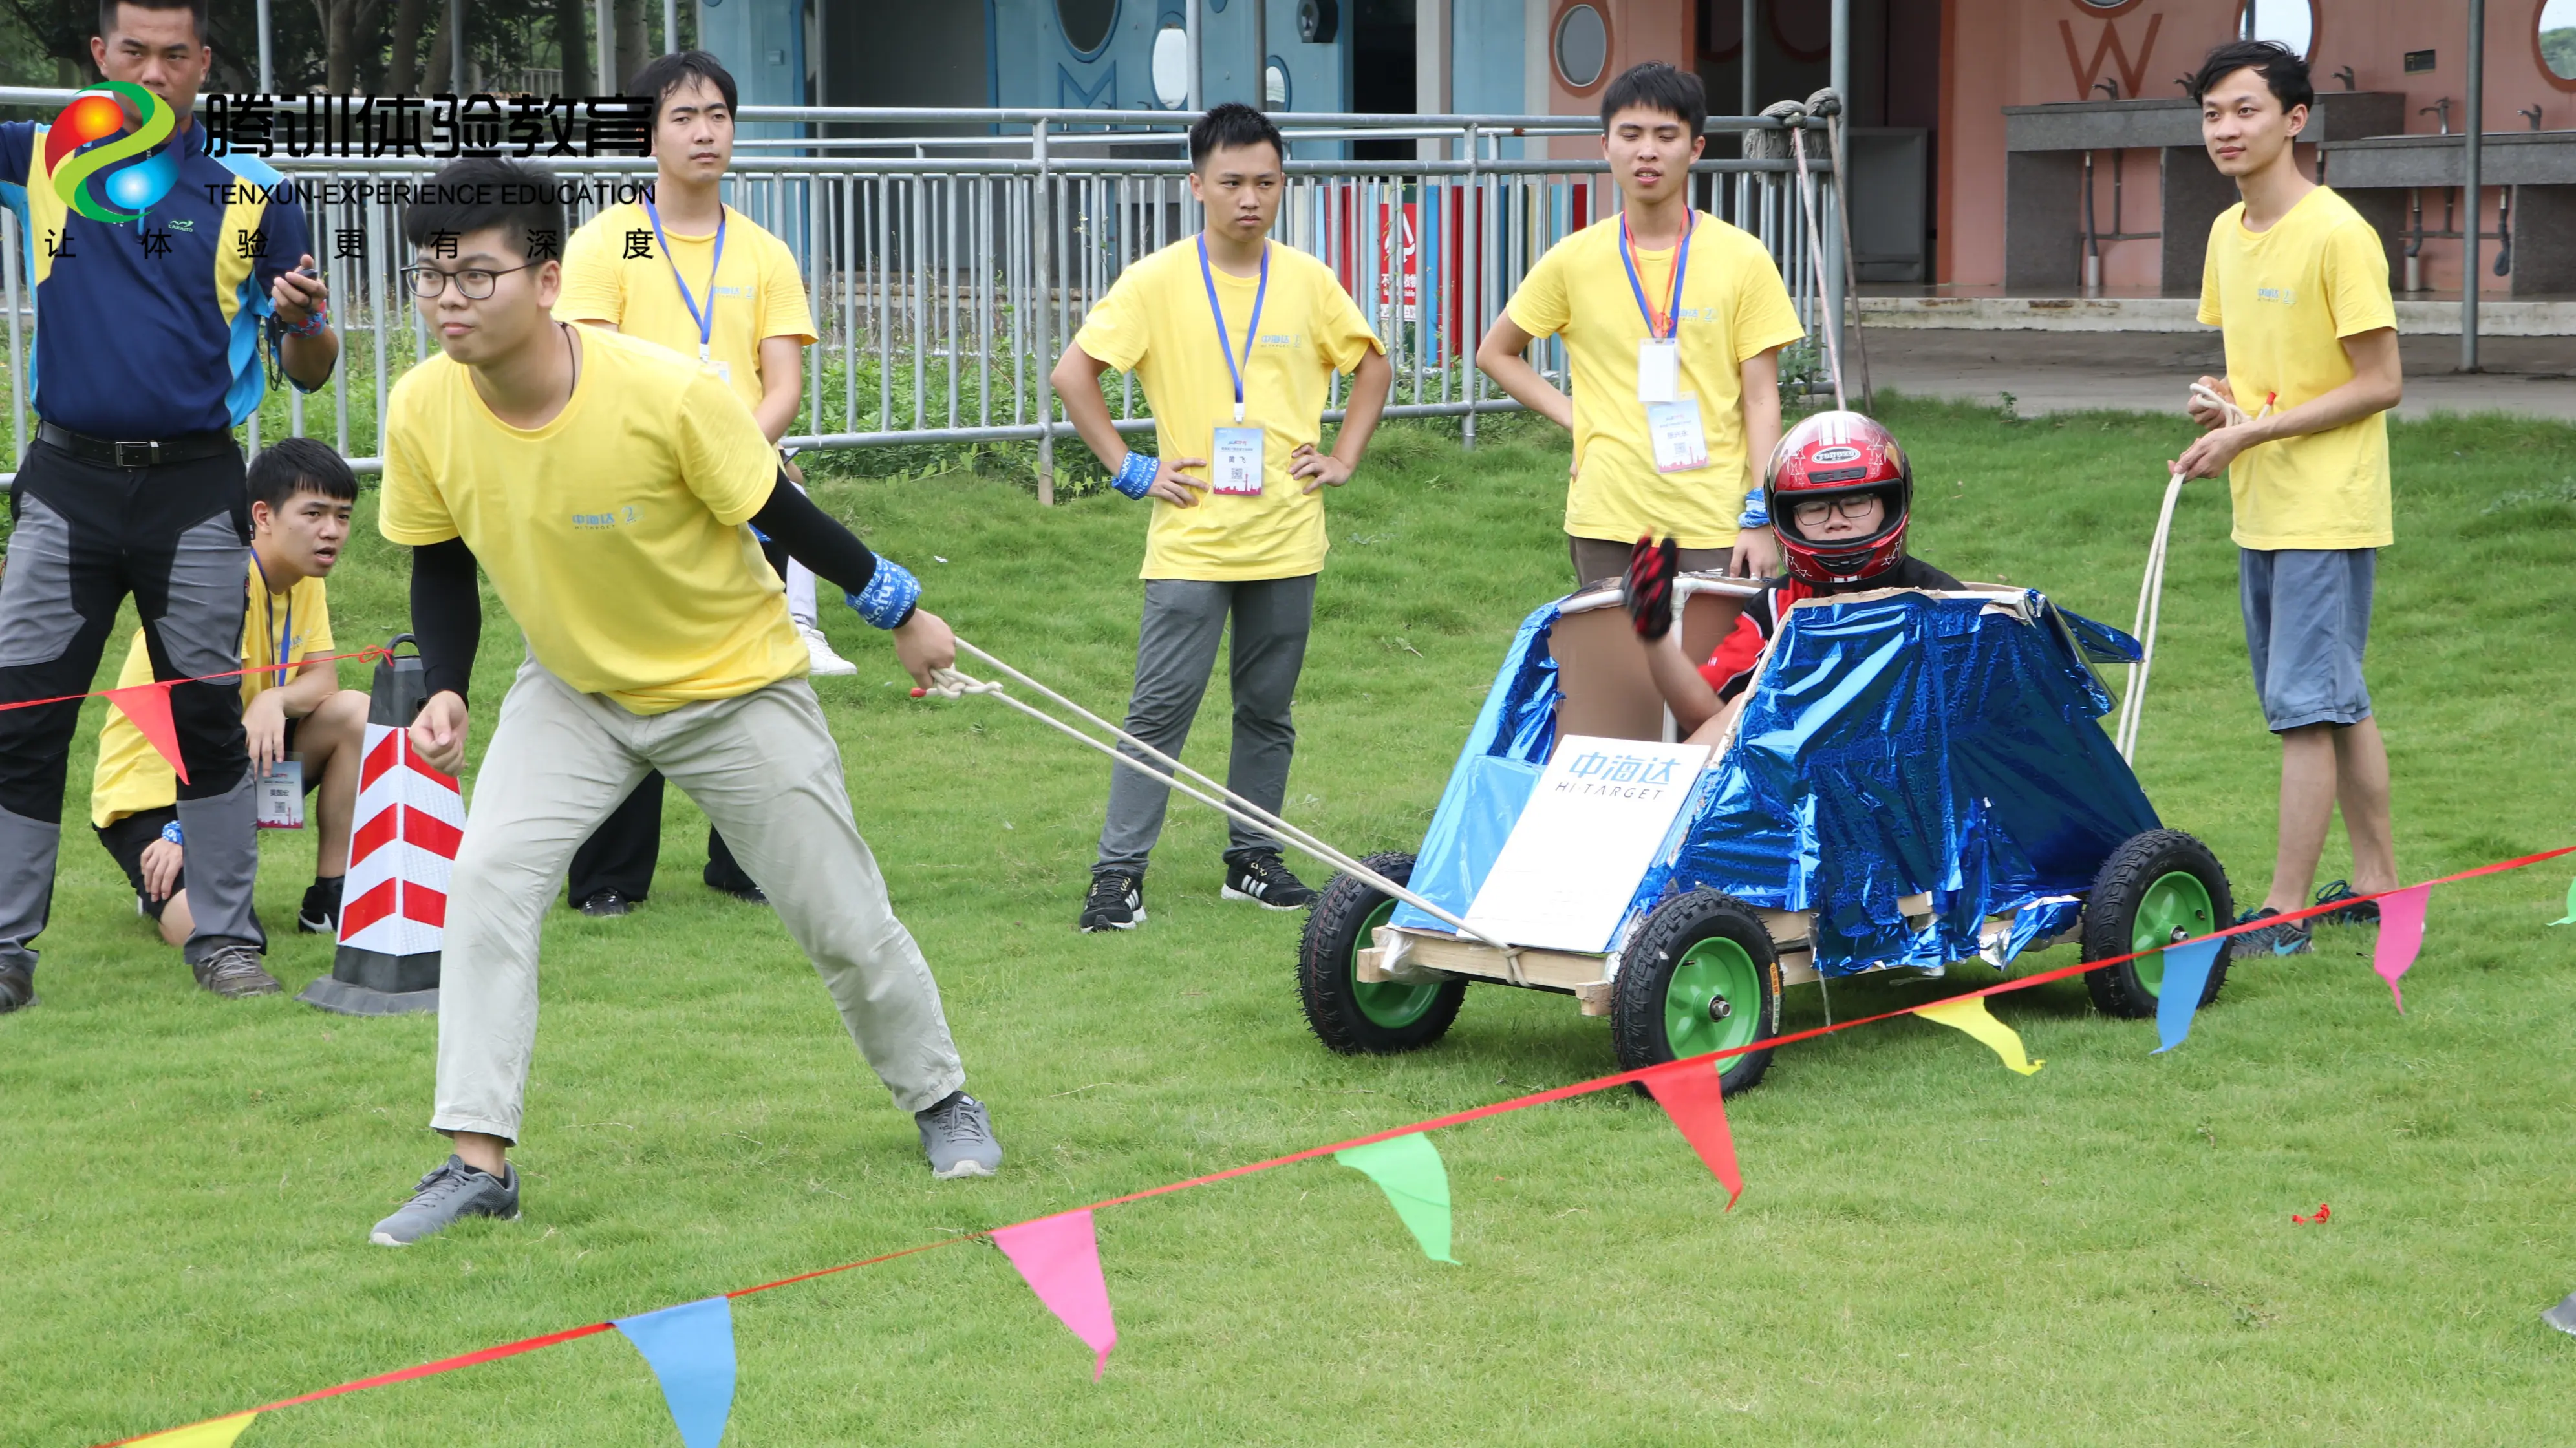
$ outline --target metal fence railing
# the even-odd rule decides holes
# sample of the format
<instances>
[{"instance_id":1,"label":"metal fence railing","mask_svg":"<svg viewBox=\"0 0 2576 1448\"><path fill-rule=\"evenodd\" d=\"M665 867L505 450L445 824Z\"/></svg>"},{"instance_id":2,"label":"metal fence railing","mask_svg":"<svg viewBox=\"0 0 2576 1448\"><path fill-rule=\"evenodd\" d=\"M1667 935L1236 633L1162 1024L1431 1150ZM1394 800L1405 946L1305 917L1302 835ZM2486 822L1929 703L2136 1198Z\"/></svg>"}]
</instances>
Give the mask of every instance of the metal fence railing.
<instances>
[{"instance_id":1,"label":"metal fence railing","mask_svg":"<svg viewBox=\"0 0 2576 1448\"><path fill-rule=\"evenodd\" d=\"M951 111L749 107L740 116L756 132L781 122L914 128L911 136L824 136L739 150L726 198L796 252L821 336L807 355L805 398L789 441L818 449L930 443L1035 442L1041 493L1051 497L1056 442L1072 434L1047 378L1055 356L1127 264L1200 228L1187 180L1183 115L1062 111ZM1477 414L1516 408L1474 369L1474 345L1536 259L1565 234L1616 212L1617 198L1602 161L1508 154L1546 149L1549 137L1599 134L1583 117L1284 116L1294 158L1274 237L1326 261L1374 323L1397 367L1390 416L1455 417L1472 445ZM387 183L423 180L439 161L278 156L269 162L305 185L318 258L346 345L333 381L312 396L279 387L244 430L246 446L283 432L329 438L363 472L381 467L380 420L388 387L433 345L394 274L407 260ZM1758 236L1779 265L1811 336L1837 318L1840 268L1827 147L1810 135L1806 212L1791 161L1708 159L1693 168L1694 203ZM32 435L24 388L36 320L19 217L0 211L0 304L7 312L9 420L14 459ZM575 190L574 226L650 178L649 160L569 157L549 163ZM1122 429L1152 426L1133 379L1113 374L1105 383ZM1737 150L1735 132L1778 126L1765 118L1712 118L1710 150ZM1340 160L1352 141L1408 142L1415 159ZM0 105L58 104L71 93L0 90ZM1562 346L1550 340L1534 360L1562 382ZM1830 249L1820 269L1810 237Z\"/></svg>"}]
</instances>

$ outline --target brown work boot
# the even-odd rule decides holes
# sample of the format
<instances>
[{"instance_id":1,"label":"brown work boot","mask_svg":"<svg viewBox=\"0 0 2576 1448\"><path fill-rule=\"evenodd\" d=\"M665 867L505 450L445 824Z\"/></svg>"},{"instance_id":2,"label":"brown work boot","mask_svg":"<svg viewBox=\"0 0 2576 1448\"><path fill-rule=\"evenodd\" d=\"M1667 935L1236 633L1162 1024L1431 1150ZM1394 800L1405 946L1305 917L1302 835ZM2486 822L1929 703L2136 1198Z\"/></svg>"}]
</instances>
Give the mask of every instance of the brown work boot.
<instances>
[{"instance_id":1,"label":"brown work boot","mask_svg":"<svg viewBox=\"0 0 2576 1448\"><path fill-rule=\"evenodd\" d=\"M228 998L242 998L278 994L282 989L280 983L264 969L262 953L249 945L236 943L222 946L211 952L202 961L190 962L198 985L212 993Z\"/></svg>"}]
</instances>

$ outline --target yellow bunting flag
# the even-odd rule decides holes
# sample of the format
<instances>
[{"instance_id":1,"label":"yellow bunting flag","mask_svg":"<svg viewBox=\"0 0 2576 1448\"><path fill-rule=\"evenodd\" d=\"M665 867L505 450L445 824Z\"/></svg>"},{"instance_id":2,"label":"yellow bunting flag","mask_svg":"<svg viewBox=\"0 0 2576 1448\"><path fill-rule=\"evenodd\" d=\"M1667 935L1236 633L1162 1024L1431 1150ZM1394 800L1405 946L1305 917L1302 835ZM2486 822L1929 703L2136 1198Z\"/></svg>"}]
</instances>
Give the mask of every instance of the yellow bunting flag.
<instances>
[{"instance_id":1,"label":"yellow bunting flag","mask_svg":"<svg viewBox=\"0 0 2576 1448\"><path fill-rule=\"evenodd\" d=\"M247 1412L129 1440L127 1448L138 1448L142 1445L151 1445L155 1448L230 1448L258 1415L254 1412Z\"/></svg>"},{"instance_id":2,"label":"yellow bunting flag","mask_svg":"<svg viewBox=\"0 0 2576 1448\"><path fill-rule=\"evenodd\" d=\"M2024 1075L2034 1074L2045 1062L2027 1060L2022 1042L2013 1030L1989 1014L1983 996L1969 995L1915 1008L1913 1013L1961 1031L1992 1048L2007 1068Z\"/></svg>"}]
</instances>

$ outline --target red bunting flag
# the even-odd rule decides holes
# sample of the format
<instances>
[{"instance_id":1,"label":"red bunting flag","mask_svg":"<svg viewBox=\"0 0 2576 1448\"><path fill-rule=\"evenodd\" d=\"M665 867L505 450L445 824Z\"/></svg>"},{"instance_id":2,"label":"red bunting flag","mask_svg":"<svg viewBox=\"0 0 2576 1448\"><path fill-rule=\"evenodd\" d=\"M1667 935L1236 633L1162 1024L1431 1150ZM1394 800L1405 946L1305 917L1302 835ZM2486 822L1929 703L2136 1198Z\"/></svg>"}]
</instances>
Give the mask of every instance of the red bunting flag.
<instances>
[{"instance_id":1,"label":"red bunting flag","mask_svg":"<svg viewBox=\"0 0 2576 1448\"><path fill-rule=\"evenodd\" d=\"M2330 1206L2322 1202L2316 1212L2312 1215L2292 1214L2292 1222L2300 1224L2322 1224L2329 1221L2331 1213Z\"/></svg>"},{"instance_id":2,"label":"red bunting flag","mask_svg":"<svg viewBox=\"0 0 2576 1448\"><path fill-rule=\"evenodd\" d=\"M990 1235L1044 1305L1095 1352L1095 1382L1100 1379L1117 1336L1099 1257L1092 1211L1087 1209L994 1229Z\"/></svg>"},{"instance_id":3,"label":"red bunting flag","mask_svg":"<svg viewBox=\"0 0 2576 1448\"><path fill-rule=\"evenodd\" d=\"M1728 1192L1730 1211L1744 1189L1723 1105L1718 1065L1707 1061L1686 1061L1655 1068L1644 1075L1643 1084L1667 1113L1673 1123Z\"/></svg>"},{"instance_id":4,"label":"red bunting flag","mask_svg":"<svg viewBox=\"0 0 2576 1448\"><path fill-rule=\"evenodd\" d=\"M169 696L170 682L156 682L106 691L105 696L126 715L144 737L172 766L181 785L189 782L189 775L179 749Z\"/></svg>"},{"instance_id":5,"label":"red bunting flag","mask_svg":"<svg viewBox=\"0 0 2576 1448\"><path fill-rule=\"evenodd\" d=\"M2381 921L2375 950L2374 971L2388 983L2399 1010L2403 1013L2403 998L2398 982L2418 957L2424 933L2429 883L2397 891L2380 898Z\"/></svg>"}]
</instances>

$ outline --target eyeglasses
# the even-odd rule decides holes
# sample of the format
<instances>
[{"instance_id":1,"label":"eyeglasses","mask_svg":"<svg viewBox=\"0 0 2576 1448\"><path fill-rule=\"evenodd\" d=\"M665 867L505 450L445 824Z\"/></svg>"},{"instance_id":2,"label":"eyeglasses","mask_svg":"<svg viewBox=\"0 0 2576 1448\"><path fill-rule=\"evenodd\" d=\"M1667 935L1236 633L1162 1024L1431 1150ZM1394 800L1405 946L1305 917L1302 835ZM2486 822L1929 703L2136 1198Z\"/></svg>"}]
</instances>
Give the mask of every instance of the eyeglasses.
<instances>
[{"instance_id":1,"label":"eyeglasses","mask_svg":"<svg viewBox=\"0 0 2576 1448\"><path fill-rule=\"evenodd\" d=\"M426 266L405 267L400 273L415 296L426 300L440 296L451 280L467 300L484 300L494 295L499 277L514 272L527 270L539 264L532 262L516 267L496 270L475 268L450 272Z\"/></svg>"},{"instance_id":2,"label":"eyeglasses","mask_svg":"<svg viewBox=\"0 0 2576 1448\"><path fill-rule=\"evenodd\" d=\"M1796 503L1791 510L1792 517L1802 528L1820 525L1833 516L1855 521L1865 518L1874 506L1882 506L1875 494L1863 493L1834 500L1819 500Z\"/></svg>"}]
</instances>

